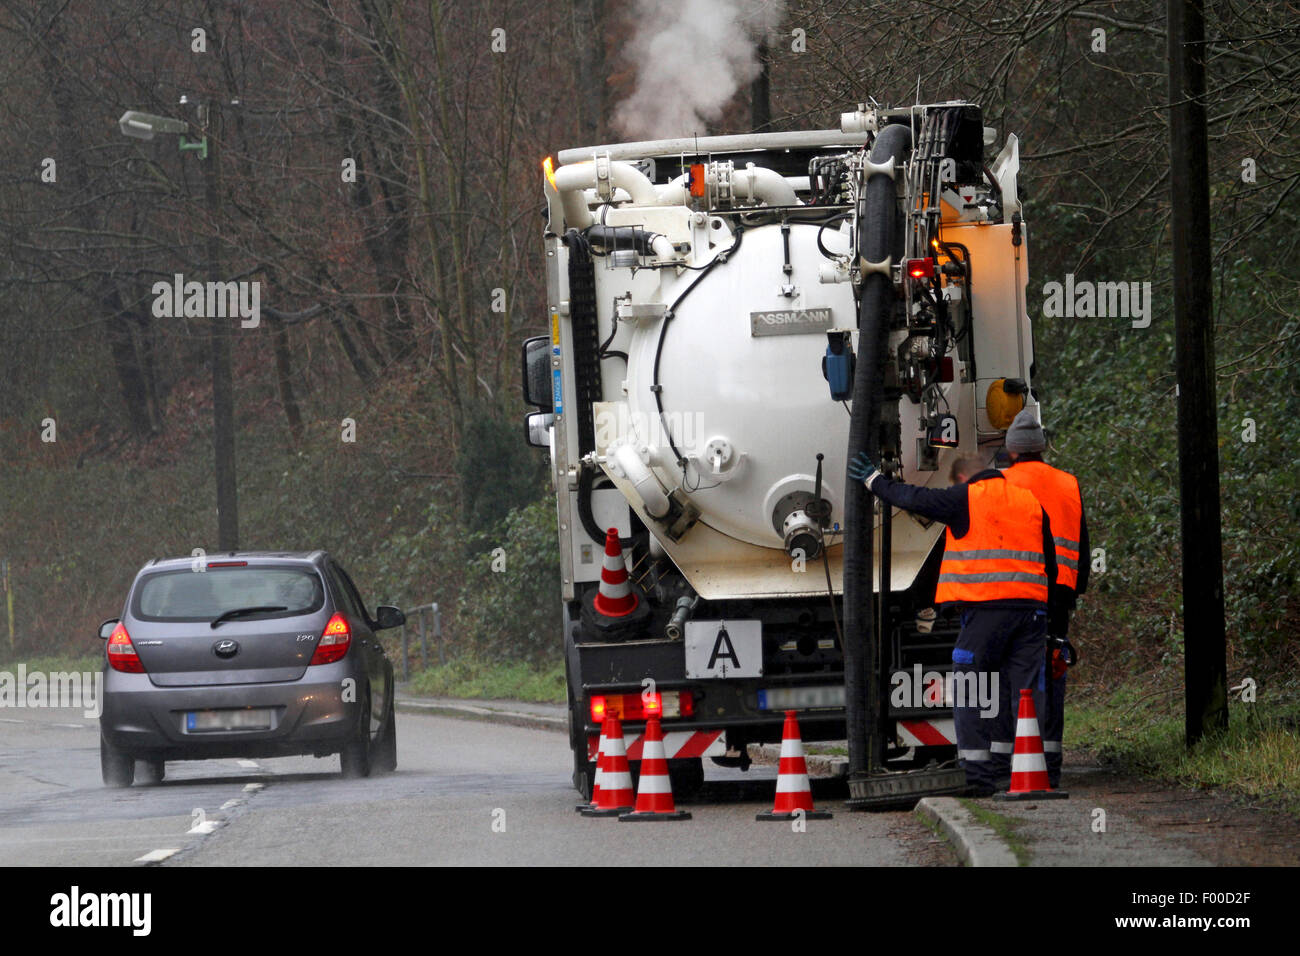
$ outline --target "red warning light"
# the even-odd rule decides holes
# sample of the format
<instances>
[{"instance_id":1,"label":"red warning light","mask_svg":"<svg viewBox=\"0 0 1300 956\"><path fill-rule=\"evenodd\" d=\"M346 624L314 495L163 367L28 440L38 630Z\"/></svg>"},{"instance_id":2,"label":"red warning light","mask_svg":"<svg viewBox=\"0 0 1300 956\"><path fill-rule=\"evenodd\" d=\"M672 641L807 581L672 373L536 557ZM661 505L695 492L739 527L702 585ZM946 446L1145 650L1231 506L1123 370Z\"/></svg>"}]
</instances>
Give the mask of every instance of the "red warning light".
<instances>
[{"instance_id":1,"label":"red warning light","mask_svg":"<svg viewBox=\"0 0 1300 956\"><path fill-rule=\"evenodd\" d=\"M692 164L689 171L689 192L692 197L701 198L706 195L705 167L704 164Z\"/></svg>"},{"instance_id":2,"label":"red warning light","mask_svg":"<svg viewBox=\"0 0 1300 956\"><path fill-rule=\"evenodd\" d=\"M933 258L909 259L906 265L907 272L910 277L918 279L923 278L933 278L935 273L934 269L935 261Z\"/></svg>"}]
</instances>

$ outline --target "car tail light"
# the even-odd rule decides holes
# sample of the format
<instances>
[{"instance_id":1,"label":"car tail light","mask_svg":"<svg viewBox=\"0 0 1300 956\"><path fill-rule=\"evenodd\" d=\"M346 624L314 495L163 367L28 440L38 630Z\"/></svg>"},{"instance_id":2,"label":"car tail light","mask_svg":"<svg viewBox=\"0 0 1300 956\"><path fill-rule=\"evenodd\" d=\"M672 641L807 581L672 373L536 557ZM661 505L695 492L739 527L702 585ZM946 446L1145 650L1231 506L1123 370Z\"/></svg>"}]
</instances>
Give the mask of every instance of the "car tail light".
<instances>
[{"instance_id":1,"label":"car tail light","mask_svg":"<svg viewBox=\"0 0 1300 956\"><path fill-rule=\"evenodd\" d=\"M107 644L107 658L110 665L114 670L129 673L144 673L144 667L138 656L127 631L120 621L112 632Z\"/></svg>"},{"instance_id":2,"label":"car tail light","mask_svg":"<svg viewBox=\"0 0 1300 956\"><path fill-rule=\"evenodd\" d=\"M340 613L335 613L328 622L317 645L309 666L336 662L345 656L350 646L351 635L347 619Z\"/></svg>"},{"instance_id":3,"label":"car tail light","mask_svg":"<svg viewBox=\"0 0 1300 956\"><path fill-rule=\"evenodd\" d=\"M672 718L694 716L694 702L692 694L686 691L666 691L647 694L636 693L592 696L590 704L592 722L600 723L608 716L622 720L639 721L649 717Z\"/></svg>"}]
</instances>

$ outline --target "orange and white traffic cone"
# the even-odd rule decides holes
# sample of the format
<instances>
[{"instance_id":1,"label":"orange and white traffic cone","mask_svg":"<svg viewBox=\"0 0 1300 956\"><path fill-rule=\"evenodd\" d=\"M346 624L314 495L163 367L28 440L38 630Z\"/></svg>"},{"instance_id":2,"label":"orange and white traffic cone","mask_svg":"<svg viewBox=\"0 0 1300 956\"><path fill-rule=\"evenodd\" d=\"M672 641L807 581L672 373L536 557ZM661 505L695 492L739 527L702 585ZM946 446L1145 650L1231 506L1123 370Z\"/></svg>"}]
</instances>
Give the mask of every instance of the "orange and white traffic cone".
<instances>
[{"instance_id":1,"label":"orange and white traffic cone","mask_svg":"<svg viewBox=\"0 0 1300 956\"><path fill-rule=\"evenodd\" d=\"M1067 791L1053 790L1050 786L1043 748L1031 689L1021 689L1020 696L1016 735L1011 765L1011 778L1010 789L1005 793L994 794L992 799L1011 801L1069 798Z\"/></svg>"},{"instance_id":2,"label":"orange and white traffic cone","mask_svg":"<svg viewBox=\"0 0 1300 956\"><path fill-rule=\"evenodd\" d=\"M576 805L574 810L581 812L588 809L592 809L598 807L598 796L600 789L606 761L605 753L607 748L606 724L602 721L597 753L596 768L593 781L591 802Z\"/></svg>"},{"instance_id":3,"label":"orange and white traffic cone","mask_svg":"<svg viewBox=\"0 0 1300 956\"><path fill-rule=\"evenodd\" d=\"M756 821L791 820L800 816L804 819L830 819L834 814L824 811L815 811L811 793L804 752L796 718L796 710L786 710L775 800L773 810L756 813Z\"/></svg>"},{"instance_id":4,"label":"orange and white traffic cone","mask_svg":"<svg viewBox=\"0 0 1300 956\"><path fill-rule=\"evenodd\" d=\"M599 590L594 599L594 610L607 617L624 617L637 609L639 600L631 587L625 560L620 545L619 535L616 528L608 528Z\"/></svg>"},{"instance_id":5,"label":"orange and white traffic cone","mask_svg":"<svg viewBox=\"0 0 1300 956\"><path fill-rule=\"evenodd\" d=\"M675 810L660 720L656 717L647 717L643 741L640 778L634 812L622 814L619 818L623 822L683 820L692 819L689 812Z\"/></svg>"},{"instance_id":6,"label":"orange and white traffic cone","mask_svg":"<svg viewBox=\"0 0 1300 956\"><path fill-rule=\"evenodd\" d=\"M599 791L593 793L593 805L580 811L584 816L595 817L611 816L625 813L633 807L633 790L629 763L620 720L614 717L606 717L602 724L602 734L605 741L598 763ZM604 765L601 773L601 761Z\"/></svg>"}]
</instances>

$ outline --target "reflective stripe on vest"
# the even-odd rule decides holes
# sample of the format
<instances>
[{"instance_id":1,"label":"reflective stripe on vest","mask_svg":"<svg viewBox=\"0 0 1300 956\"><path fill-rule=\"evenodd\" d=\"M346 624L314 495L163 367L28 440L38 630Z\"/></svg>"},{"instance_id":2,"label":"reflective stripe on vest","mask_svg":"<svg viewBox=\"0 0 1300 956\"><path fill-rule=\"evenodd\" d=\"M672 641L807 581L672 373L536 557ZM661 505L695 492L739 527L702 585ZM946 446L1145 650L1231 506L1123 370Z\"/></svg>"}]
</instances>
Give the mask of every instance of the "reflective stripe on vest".
<instances>
[{"instance_id":1,"label":"reflective stripe on vest","mask_svg":"<svg viewBox=\"0 0 1300 956\"><path fill-rule=\"evenodd\" d=\"M1057 584L1073 588L1077 587L1082 516L1082 503L1077 479L1073 475L1038 461L1021 461L1002 471L1003 476L1014 485L1030 490L1040 502L1050 519L1058 564Z\"/></svg>"},{"instance_id":2,"label":"reflective stripe on vest","mask_svg":"<svg viewBox=\"0 0 1300 956\"><path fill-rule=\"evenodd\" d=\"M972 483L967 487L970 524L967 534L958 541L948 529L935 598L937 602L978 602L1014 599L1047 602L1048 582L1043 551L1042 507L1032 493L995 477Z\"/></svg>"}]
</instances>

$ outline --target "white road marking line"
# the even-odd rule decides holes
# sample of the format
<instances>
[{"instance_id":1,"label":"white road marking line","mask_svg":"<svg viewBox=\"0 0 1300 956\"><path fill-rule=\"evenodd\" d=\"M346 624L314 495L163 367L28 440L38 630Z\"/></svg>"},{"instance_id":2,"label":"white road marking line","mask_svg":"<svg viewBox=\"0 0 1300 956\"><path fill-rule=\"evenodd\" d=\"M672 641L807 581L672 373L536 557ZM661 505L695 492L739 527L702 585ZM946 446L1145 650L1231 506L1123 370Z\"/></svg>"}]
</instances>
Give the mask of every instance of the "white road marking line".
<instances>
[{"instance_id":1,"label":"white road marking line","mask_svg":"<svg viewBox=\"0 0 1300 956\"><path fill-rule=\"evenodd\" d=\"M243 787L244 792L255 792L264 788L265 784L261 783L249 783Z\"/></svg>"},{"instance_id":2,"label":"white road marking line","mask_svg":"<svg viewBox=\"0 0 1300 956\"><path fill-rule=\"evenodd\" d=\"M180 848L170 848L166 849L155 849L133 861L137 863L153 863L160 862L179 852Z\"/></svg>"},{"instance_id":3,"label":"white road marking line","mask_svg":"<svg viewBox=\"0 0 1300 956\"><path fill-rule=\"evenodd\" d=\"M88 726L83 724L59 723L53 723L51 726L63 728L82 729Z\"/></svg>"},{"instance_id":4,"label":"white road marking line","mask_svg":"<svg viewBox=\"0 0 1300 956\"><path fill-rule=\"evenodd\" d=\"M225 802L219 809L222 810L228 810L241 805L245 802L243 798L235 798Z\"/></svg>"},{"instance_id":5,"label":"white road marking line","mask_svg":"<svg viewBox=\"0 0 1300 956\"><path fill-rule=\"evenodd\" d=\"M246 768L257 768L258 766L256 761L241 759L237 761L239 766Z\"/></svg>"},{"instance_id":6,"label":"white road marking line","mask_svg":"<svg viewBox=\"0 0 1300 956\"><path fill-rule=\"evenodd\" d=\"M19 719L5 718L0 718L0 722L11 723L22 723L27 722Z\"/></svg>"}]
</instances>

